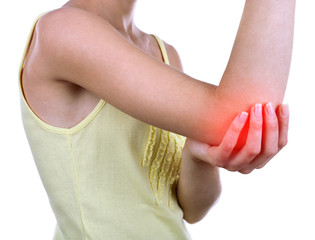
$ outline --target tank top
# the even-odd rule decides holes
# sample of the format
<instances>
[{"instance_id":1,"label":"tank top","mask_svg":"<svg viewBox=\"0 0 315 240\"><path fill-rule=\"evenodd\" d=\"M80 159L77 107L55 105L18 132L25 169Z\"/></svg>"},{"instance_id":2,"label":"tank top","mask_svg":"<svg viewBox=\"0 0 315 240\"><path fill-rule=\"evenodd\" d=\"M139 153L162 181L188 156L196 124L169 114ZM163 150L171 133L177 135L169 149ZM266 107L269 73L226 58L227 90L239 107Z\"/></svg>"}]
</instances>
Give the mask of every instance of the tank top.
<instances>
[{"instance_id":1,"label":"tank top","mask_svg":"<svg viewBox=\"0 0 315 240\"><path fill-rule=\"evenodd\" d=\"M65 128L55 127L41 120L32 110L23 94L22 83L22 74L24 62L37 21L33 26L21 65L19 84L20 88L22 120L27 138L40 176L46 191L57 222L53 240L149 240L190 239L183 221L183 213L177 202L176 193L176 187L179 176L182 150L185 138L171 132L163 130L140 121L128 115L101 99L95 108L83 121L71 128ZM160 48L165 63L169 64L166 50L162 41L155 36Z\"/></svg>"}]
</instances>

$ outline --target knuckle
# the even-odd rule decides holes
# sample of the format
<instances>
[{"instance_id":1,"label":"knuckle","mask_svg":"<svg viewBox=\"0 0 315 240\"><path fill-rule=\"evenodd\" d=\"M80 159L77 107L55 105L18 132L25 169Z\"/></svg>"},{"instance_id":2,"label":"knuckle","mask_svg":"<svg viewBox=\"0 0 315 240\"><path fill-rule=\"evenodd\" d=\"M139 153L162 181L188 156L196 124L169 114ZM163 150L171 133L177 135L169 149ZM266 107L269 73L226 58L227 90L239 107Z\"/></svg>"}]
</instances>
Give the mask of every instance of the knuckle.
<instances>
[{"instance_id":1,"label":"knuckle","mask_svg":"<svg viewBox=\"0 0 315 240\"><path fill-rule=\"evenodd\" d=\"M262 165L258 167L255 169L259 170L265 167L265 165Z\"/></svg>"},{"instance_id":2,"label":"knuckle","mask_svg":"<svg viewBox=\"0 0 315 240\"><path fill-rule=\"evenodd\" d=\"M239 169L237 165L229 163L230 164L226 164L222 167L225 169L231 172L235 172Z\"/></svg>"},{"instance_id":3,"label":"knuckle","mask_svg":"<svg viewBox=\"0 0 315 240\"><path fill-rule=\"evenodd\" d=\"M279 121L282 126L288 126L289 124L289 117L287 116L285 117L280 114Z\"/></svg>"},{"instance_id":4,"label":"knuckle","mask_svg":"<svg viewBox=\"0 0 315 240\"><path fill-rule=\"evenodd\" d=\"M279 151L278 146L274 146L272 147L267 148L269 149L265 149L263 154L264 156L269 158L275 156L278 152Z\"/></svg>"},{"instance_id":5,"label":"knuckle","mask_svg":"<svg viewBox=\"0 0 315 240\"><path fill-rule=\"evenodd\" d=\"M260 120L256 120L252 122L251 127L256 130L261 130L262 128L262 121Z\"/></svg>"},{"instance_id":6,"label":"knuckle","mask_svg":"<svg viewBox=\"0 0 315 240\"><path fill-rule=\"evenodd\" d=\"M234 123L233 125L232 123L231 130L234 135L239 134L240 130L241 132L242 126L238 123Z\"/></svg>"},{"instance_id":7,"label":"knuckle","mask_svg":"<svg viewBox=\"0 0 315 240\"><path fill-rule=\"evenodd\" d=\"M282 112L278 113L279 117L279 120L280 118L283 122L284 121L288 122L290 117L288 116L290 115L284 115L280 113Z\"/></svg>"},{"instance_id":8,"label":"knuckle","mask_svg":"<svg viewBox=\"0 0 315 240\"><path fill-rule=\"evenodd\" d=\"M218 167L222 168L226 168L226 164L225 161L224 161L221 159L217 159L214 163L215 166Z\"/></svg>"},{"instance_id":9,"label":"knuckle","mask_svg":"<svg viewBox=\"0 0 315 240\"><path fill-rule=\"evenodd\" d=\"M237 168L233 167L226 167L225 169L231 172L236 172L237 170Z\"/></svg>"},{"instance_id":10,"label":"knuckle","mask_svg":"<svg viewBox=\"0 0 315 240\"><path fill-rule=\"evenodd\" d=\"M248 162L249 161L244 161L244 160L241 162L237 162L231 163L225 166L227 167L225 167L228 171L235 172L239 172L240 170L247 169L249 165Z\"/></svg>"},{"instance_id":11,"label":"knuckle","mask_svg":"<svg viewBox=\"0 0 315 240\"><path fill-rule=\"evenodd\" d=\"M279 141L279 149L281 149L286 146L288 142L287 138L285 139L283 139Z\"/></svg>"},{"instance_id":12,"label":"knuckle","mask_svg":"<svg viewBox=\"0 0 315 240\"><path fill-rule=\"evenodd\" d=\"M258 166L257 165L256 169L261 169L265 167L270 160L269 158L268 160L262 163Z\"/></svg>"},{"instance_id":13,"label":"knuckle","mask_svg":"<svg viewBox=\"0 0 315 240\"><path fill-rule=\"evenodd\" d=\"M250 174L253 170L254 169L243 169L239 171L241 173L246 175Z\"/></svg>"},{"instance_id":14,"label":"knuckle","mask_svg":"<svg viewBox=\"0 0 315 240\"><path fill-rule=\"evenodd\" d=\"M246 151L247 156L250 158L256 157L259 153L260 155L261 147L259 146L251 146L247 148Z\"/></svg>"},{"instance_id":15,"label":"knuckle","mask_svg":"<svg viewBox=\"0 0 315 240\"><path fill-rule=\"evenodd\" d=\"M289 122L287 121L281 121L280 123L282 128L284 129L288 129L289 127Z\"/></svg>"},{"instance_id":16,"label":"knuckle","mask_svg":"<svg viewBox=\"0 0 315 240\"><path fill-rule=\"evenodd\" d=\"M273 131L278 131L278 122L274 120L273 121L269 121L268 124L269 129Z\"/></svg>"},{"instance_id":17,"label":"knuckle","mask_svg":"<svg viewBox=\"0 0 315 240\"><path fill-rule=\"evenodd\" d=\"M229 153L233 151L234 147L234 146L233 142L229 142L223 145L225 146L222 146L222 149L224 153Z\"/></svg>"}]
</instances>

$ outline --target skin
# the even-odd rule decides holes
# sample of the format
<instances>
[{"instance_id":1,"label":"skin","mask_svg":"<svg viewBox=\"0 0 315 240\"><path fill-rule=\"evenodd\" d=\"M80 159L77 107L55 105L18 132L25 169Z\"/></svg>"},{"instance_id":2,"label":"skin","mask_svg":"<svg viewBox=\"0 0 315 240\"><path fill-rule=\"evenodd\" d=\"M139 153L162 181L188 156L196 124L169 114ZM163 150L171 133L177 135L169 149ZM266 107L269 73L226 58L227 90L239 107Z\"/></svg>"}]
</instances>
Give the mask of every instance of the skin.
<instances>
[{"instance_id":1,"label":"skin","mask_svg":"<svg viewBox=\"0 0 315 240\"><path fill-rule=\"evenodd\" d=\"M42 17L37 24L27 56L22 74L24 94L34 112L45 122L58 127L72 127L81 121L96 105L101 98L133 117L156 126L188 137L183 152L182 170L178 187L178 200L184 212L185 219L192 223L200 220L217 199L220 193L219 167L232 171L248 173L265 165L286 144L289 118L287 106L281 105L288 77L292 50L295 0L251 0L246 1L242 19L228 65L219 85L215 86L195 79L183 73L179 57L175 49L166 43L166 47L170 58L171 67L164 64L156 41L149 35L139 30L132 21L136 0L71 0L65 6ZM248 122L239 123L238 116L243 110L249 113Z\"/></svg>"},{"instance_id":2,"label":"skin","mask_svg":"<svg viewBox=\"0 0 315 240\"><path fill-rule=\"evenodd\" d=\"M248 117L248 114L243 112L234 119L219 146L213 146L190 139L187 139L183 150L182 167L178 187L178 198L184 213L184 217L188 223L195 223L201 220L216 201L220 195L221 189L218 167L224 168L230 171L237 171L244 174L251 173L253 170L263 168L287 143L287 138L289 119L289 110L287 105L281 105L275 113L270 102L263 110L259 110L255 114L255 109L257 105L251 109L249 123L250 125L245 146L239 150L235 150L235 146ZM240 118L245 118L245 121L241 121Z\"/></svg>"}]
</instances>

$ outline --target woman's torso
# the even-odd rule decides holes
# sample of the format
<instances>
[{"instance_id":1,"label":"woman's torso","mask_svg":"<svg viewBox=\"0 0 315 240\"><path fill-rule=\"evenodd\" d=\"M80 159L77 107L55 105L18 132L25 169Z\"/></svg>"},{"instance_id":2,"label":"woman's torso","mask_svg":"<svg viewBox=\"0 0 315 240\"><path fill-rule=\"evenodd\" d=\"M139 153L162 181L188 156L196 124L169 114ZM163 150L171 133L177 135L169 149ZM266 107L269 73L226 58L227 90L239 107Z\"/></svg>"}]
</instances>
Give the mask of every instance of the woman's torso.
<instances>
[{"instance_id":1,"label":"woman's torso","mask_svg":"<svg viewBox=\"0 0 315 240\"><path fill-rule=\"evenodd\" d=\"M181 151L184 141L182 137L146 124L125 114L86 90L67 82L54 79L49 77L49 70L36 54L36 29L27 54L24 69L21 73L22 105L22 116L25 129L39 173L41 177L57 220L56 239L189 239L182 220L183 214L176 200L176 180L179 175ZM148 35L142 35L147 42L145 46L150 46L148 53L162 60L159 46L153 37Z\"/></svg>"}]
</instances>

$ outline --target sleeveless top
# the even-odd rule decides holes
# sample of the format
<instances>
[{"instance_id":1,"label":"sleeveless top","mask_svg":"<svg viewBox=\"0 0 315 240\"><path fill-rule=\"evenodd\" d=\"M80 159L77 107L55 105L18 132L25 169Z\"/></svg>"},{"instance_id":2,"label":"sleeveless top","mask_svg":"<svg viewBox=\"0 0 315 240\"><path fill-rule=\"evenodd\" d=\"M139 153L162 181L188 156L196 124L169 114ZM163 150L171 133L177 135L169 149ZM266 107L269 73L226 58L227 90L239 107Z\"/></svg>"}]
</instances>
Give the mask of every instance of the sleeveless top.
<instances>
[{"instance_id":1,"label":"sleeveless top","mask_svg":"<svg viewBox=\"0 0 315 240\"><path fill-rule=\"evenodd\" d=\"M83 121L71 128L62 128L53 126L44 122L33 112L23 94L22 83L22 74L24 62L37 21L36 20L30 35L21 66L19 83L21 96L21 104L22 118L25 131L37 168L46 191L57 222L54 240L149 240L190 239L183 221L183 213L177 202L176 193L176 186L180 171L181 153L185 138L168 131L163 130L140 121L128 115L101 99L95 108ZM162 41L155 36L166 64L169 64L166 50Z\"/></svg>"}]
</instances>

